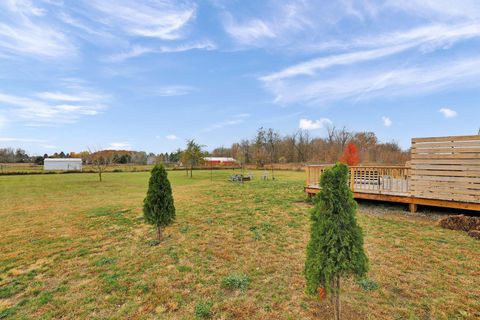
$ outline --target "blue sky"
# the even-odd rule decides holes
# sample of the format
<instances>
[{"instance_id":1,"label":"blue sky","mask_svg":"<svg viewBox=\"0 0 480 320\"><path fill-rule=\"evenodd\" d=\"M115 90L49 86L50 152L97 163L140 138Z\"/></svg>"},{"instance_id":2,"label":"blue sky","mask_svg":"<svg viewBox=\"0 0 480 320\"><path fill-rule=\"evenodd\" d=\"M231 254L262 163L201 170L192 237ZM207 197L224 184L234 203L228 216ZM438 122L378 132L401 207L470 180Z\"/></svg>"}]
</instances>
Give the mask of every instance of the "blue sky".
<instances>
[{"instance_id":1,"label":"blue sky","mask_svg":"<svg viewBox=\"0 0 480 320\"><path fill-rule=\"evenodd\" d=\"M333 125L359 131L373 131L384 141L395 140L407 148L411 137L424 136L476 134L480 126L480 0L373 1L368 0L318 1L212 1L42 0L2 0L0 4L0 147L21 147L32 153L110 148L144 150L155 153L169 151L183 146L186 138L194 138L211 149L253 136L258 126L272 127L283 133L291 133L301 128L311 131L312 136L324 136L326 126Z\"/></svg>"}]
</instances>

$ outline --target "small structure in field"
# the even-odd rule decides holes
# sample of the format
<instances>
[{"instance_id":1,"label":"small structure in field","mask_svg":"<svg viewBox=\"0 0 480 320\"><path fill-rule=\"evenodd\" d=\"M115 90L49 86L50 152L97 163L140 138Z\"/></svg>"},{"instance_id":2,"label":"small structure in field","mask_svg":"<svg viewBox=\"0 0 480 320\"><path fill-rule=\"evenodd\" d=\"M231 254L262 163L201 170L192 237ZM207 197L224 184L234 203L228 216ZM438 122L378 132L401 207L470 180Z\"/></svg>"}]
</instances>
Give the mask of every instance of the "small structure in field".
<instances>
[{"instance_id":1,"label":"small structure in field","mask_svg":"<svg viewBox=\"0 0 480 320\"><path fill-rule=\"evenodd\" d=\"M155 156L147 156L147 165L152 165L157 163L157 157Z\"/></svg>"},{"instance_id":2,"label":"small structure in field","mask_svg":"<svg viewBox=\"0 0 480 320\"><path fill-rule=\"evenodd\" d=\"M73 171L77 171L82 170L82 159L80 158L47 158L45 159L44 160L44 170L54 170Z\"/></svg>"},{"instance_id":3,"label":"small structure in field","mask_svg":"<svg viewBox=\"0 0 480 320\"><path fill-rule=\"evenodd\" d=\"M231 157L205 157L204 160L205 165L208 166L231 166L236 165L238 164L237 160Z\"/></svg>"}]
</instances>

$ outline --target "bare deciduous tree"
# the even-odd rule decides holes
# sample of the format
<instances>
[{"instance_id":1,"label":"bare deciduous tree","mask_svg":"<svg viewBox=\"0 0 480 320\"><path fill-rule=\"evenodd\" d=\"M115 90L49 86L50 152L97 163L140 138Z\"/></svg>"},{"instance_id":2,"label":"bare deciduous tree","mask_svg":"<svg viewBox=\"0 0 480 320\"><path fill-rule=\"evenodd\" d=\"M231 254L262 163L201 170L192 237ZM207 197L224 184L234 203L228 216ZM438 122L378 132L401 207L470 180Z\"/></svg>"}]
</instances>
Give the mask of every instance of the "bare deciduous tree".
<instances>
[{"instance_id":1,"label":"bare deciduous tree","mask_svg":"<svg viewBox=\"0 0 480 320\"><path fill-rule=\"evenodd\" d=\"M97 173L99 178L99 182L102 182L102 174L112 162L112 157L108 151L100 151L92 152L89 148L89 161L92 165Z\"/></svg>"}]
</instances>

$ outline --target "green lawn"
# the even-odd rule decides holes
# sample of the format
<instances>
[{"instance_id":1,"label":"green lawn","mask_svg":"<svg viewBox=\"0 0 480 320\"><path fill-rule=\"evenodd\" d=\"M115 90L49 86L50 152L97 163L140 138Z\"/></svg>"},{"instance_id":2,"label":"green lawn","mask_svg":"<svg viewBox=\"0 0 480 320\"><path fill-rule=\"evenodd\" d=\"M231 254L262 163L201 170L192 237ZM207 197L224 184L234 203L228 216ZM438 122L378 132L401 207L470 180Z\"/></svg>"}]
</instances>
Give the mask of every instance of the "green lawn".
<instances>
[{"instance_id":1,"label":"green lawn","mask_svg":"<svg viewBox=\"0 0 480 320\"><path fill-rule=\"evenodd\" d=\"M194 171L193 179L187 178L184 172L168 172L173 186L177 216L176 223L166 229L164 242L155 246L155 231L142 220L142 202L146 192L149 173L107 173L100 184L95 174L37 175L33 176L0 176L0 319L193 319L202 317L220 319L329 319L332 313L327 302L320 302L304 293L303 267L309 228L309 207L303 194L304 172L279 172L277 181L260 181L258 171L254 180L243 185L226 182L232 171L213 171L213 182L208 171ZM365 232L365 247L370 259L369 279L378 285L377 289L351 281L344 282L343 305L346 319L480 319L480 242L460 232L441 229L428 219L408 217L395 209L385 215L372 215L370 206L360 206L358 219Z\"/></svg>"}]
</instances>

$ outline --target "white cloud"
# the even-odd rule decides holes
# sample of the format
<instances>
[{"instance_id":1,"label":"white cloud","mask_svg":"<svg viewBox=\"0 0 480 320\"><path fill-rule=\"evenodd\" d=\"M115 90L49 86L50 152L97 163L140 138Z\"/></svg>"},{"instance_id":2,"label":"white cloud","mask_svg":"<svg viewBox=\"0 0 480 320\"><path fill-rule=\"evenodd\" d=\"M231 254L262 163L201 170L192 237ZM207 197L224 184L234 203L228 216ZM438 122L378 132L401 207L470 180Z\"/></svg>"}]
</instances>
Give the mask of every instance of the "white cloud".
<instances>
[{"instance_id":1,"label":"white cloud","mask_svg":"<svg viewBox=\"0 0 480 320\"><path fill-rule=\"evenodd\" d=\"M4 4L10 11L21 14L28 15L37 16L41 16L45 14L45 10L41 8L34 6L32 2L28 0L6 0Z\"/></svg>"},{"instance_id":2,"label":"white cloud","mask_svg":"<svg viewBox=\"0 0 480 320\"><path fill-rule=\"evenodd\" d=\"M131 149L131 145L127 142L112 142L107 146L106 150L118 150L120 149L125 150L129 150Z\"/></svg>"},{"instance_id":3,"label":"white cloud","mask_svg":"<svg viewBox=\"0 0 480 320\"><path fill-rule=\"evenodd\" d=\"M445 118L452 118L457 116L457 112L451 109L447 108L443 108L439 109L439 112L442 113Z\"/></svg>"},{"instance_id":4,"label":"white cloud","mask_svg":"<svg viewBox=\"0 0 480 320\"><path fill-rule=\"evenodd\" d=\"M41 92L36 94L36 96L44 100L57 101L77 102L84 101L89 101L102 100L106 98L106 97L98 94L86 91L82 92L75 92L75 94L71 94L55 91L57 92Z\"/></svg>"},{"instance_id":5,"label":"white cloud","mask_svg":"<svg viewBox=\"0 0 480 320\"><path fill-rule=\"evenodd\" d=\"M35 19L45 14L45 10L36 7L29 1L8 1L0 4L0 11L3 5L8 13L7 18L0 25L0 53L9 56L15 57L19 55L29 56L42 59L45 58L51 58L70 57L76 54L76 49L71 40L59 29L49 23L41 22L41 19Z\"/></svg>"},{"instance_id":6,"label":"white cloud","mask_svg":"<svg viewBox=\"0 0 480 320\"><path fill-rule=\"evenodd\" d=\"M434 23L400 31L391 31L387 33L377 34L373 36L359 36L343 41L339 40L325 41L318 43L311 43L301 47L307 51L345 50L380 48L405 46L405 50L411 48L418 47L421 52L428 52L438 48L443 48L450 45L455 42L472 38L480 37L480 23L470 21L466 22L461 22L447 24L445 23Z\"/></svg>"},{"instance_id":7,"label":"white cloud","mask_svg":"<svg viewBox=\"0 0 480 320\"><path fill-rule=\"evenodd\" d=\"M171 46L149 47L137 45L132 46L129 50L120 53L114 54L109 56L104 59L105 62L121 62L129 59L138 57L146 54L155 53L171 53L188 51L193 50L212 50L216 49L216 45L212 41L207 40L203 41L200 41L183 44L181 45Z\"/></svg>"},{"instance_id":8,"label":"white cloud","mask_svg":"<svg viewBox=\"0 0 480 320\"><path fill-rule=\"evenodd\" d=\"M385 116L383 116L382 119L383 125L386 127L390 127L392 124L392 122L390 118Z\"/></svg>"},{"instance_id":9,"label":"white cloud","mask_svg":"<svg viewBox=\"0 0 480 320\"><path fill-rule=\"evenodd\" d=\"M33 143L44 143L48 141L46 140L41 139L23 138L3 137L0 137L0 142L14 142Z\"/></svg>"},{"instance_id":10,"label":"white cloud","mask_svg":"<svg viewBox=\"0 0 480 320\"><path fill-rule=\"evenodd\" d=\"M102 109L106 108L105 102L109 99L107 96L100 94L77 83L70 81L64 84L64 86L68 92L43 92L33 93L27 96L20 96L13 94L9 94L0 92L0 103L4 105L5 112L12 118L17 118L23 121L26 121L29 126L53 126L61 124L75 123L83 116L91 116L99 114ZM61 81L57 83L61 84Z\"/></svg>"},{"instance_id":11,"label":"white cloud","mask_svg":"<svg viewBox=\"0 0 480 320\"><path fill-rule=\"evenodd\" d=\"M389 97L403 95L420 94L450 87L461 84L465 87L475 85L480 79L480 58L450 60L448 64L442 62L407 68L401 66L390 69L375 68L371 70L366 70L361 73L354 71L322 77L303 77L277 81L266 82L266 88L275 95L275 102L281 103L308 102L323 102L346 99L352 99L357 100L380 96Z\"/></svg>"},{"instance_id":12,"label":"white cloud","mask_svg":"<svg viewBox=\"0 0 480 320\"><path fill-rule=\"evenodd\" d=\"M177 136L173 134L170 134L166 136L166 139L171 140L177 140L178 138Z\"/></svg>"},{"instance_id":13,"label":"white cloud","mask_svg":"<svg viewBox=\"0 0 480 320\"><path fill-rule=\"evenodd\" d=\"M257 19L253 19L241 24L234 22L232 17L230 15L225 24L226 32L237 41L243 44L252 44L262 39L267 38L274 38L277 36L272 29L264 21Z\"/></svg>"},{"instance_id":14,"label":"white cloud","mask_svg":"<svg viewBox=\"0 0 480 320\"><path fill-rule=\"evenodd\" d=\"M399 53L412 48L418 47L422 50L430 51L445 44L474 37L480 37L480 24L460 24L456 25L433 25L412 29L407 31L381 35L371 38L354 39L346 43L336 43L324 46L340 47L345 49L348 47L377 47L376 49L368 50L363 50L322 57L294 65L277 72L261 77L260 79L267 82L275 81L302 75L315 75L316 71L327 69L339 65L346 65L358 63L364 61L373 60Z\"/></svg>"},{"instance_id":15,"label":"white cloud","mask_svg":"<svg viewBox=\"0 0 480 320\"><path fill-rule=\"evenodd\" d=\"M421 17L440 18L446 19L455 18L459 18L476 19L480 18L480 3L475 0L458 0L454 1L448 0L421 1L413 0L404 0L400 1L392 0L387 0L386 5L403 10L409 14L417 15Z\"/></svg>"},{"instance_id":16,"label":"white cloud","mask_svg":"<svg viewBox=\"0 0 480 320\"><path fill-rule=\"evenodd\" d=\"M299 124L299 128L305 130L311 130L318 129L322 128L327 125L332 124L331 120L327 118L322 118L319 120L300 119Z\"/></svg>"},{"instance_id":17,"label":"white cloud","mask_svg":"<svg viewBox=\"0 0 480 320\"><path fill-rule=\"evenodd\" d=\"M260 78L262 81L269 82L289 78L301 75L314 75L316 70L326 69L338 65L353 64L362 61L375 59L399 52L404 50L406 46L399 46L397 47L387 48L349 53L315 59L286 68L280 71Z\"/></svg>"},{"instance_id":18,"label":"white cloud","mask_svg":"<svg viewBox=\"0 0 480 320\"><path fill-rule=\"evenodd\" d=\"M279 47L289 47L305 38L305 34L300 34L308 29L307 34L314 34L316 31L324 29L319 26L324 24L326 19L319 18L317 13L326 11L324 5L320 6L312 2L304 1L284 1L280 3L264 1L265 2L258 2L255 12L242 15L241 10L233 9L229 11L224 10L222 22L226 32L236 43L247 46L264 47L272 48Z\"/></svg>"},{"instance_id":19,"label":"white cloud","mask_svg":"<svg viewBox=\"0 0 480 320\"><path fill-rule=\"evenodd\" d=\"M162 1L148 2L134 2L125 0L121 1L117 0L104 0L100 1L88 1L89 4L102 14L99 20L109 27L121 29L129 34L134 36L158 38L165 40L172 40L182 38L182 31L185 27L195 16L196 10L196 6L192 4L166 0Z\"/></svg>"},{"instance_id":20,"label":"white cloud","mask_svg":"<svg viewBox=\"0 0 480 320\"><path fill-rule=\"evenodd\" d=\"M152 93L158 96L166 97L173 96L179 96L186 95L190 93L194 90L194 88L189 86L164 86L162 87L158 87L152 90Z\"/></svg>"},{"instance_id":21,"label":"white cloud","mask_svg":"<svg viewBox=\"0 0 480 320\"><path fill-rule=\"evenodd\" d=\"M208 132L223 128L229 126L231 126L239 124L244 122L246 118L250 117L251 115L247 113L242 113L244 114L238 114L224 121L211 125L208 127L202 130L202 132Z\"/></svg>"},{"instance_id":22,"label":"white cloud","mask_svg":"<svg viewBox=\"0 0 480 320\"><path fill-rule=\"evenodd\" d=\"M83 32L78 35L85 37L86 35L85 33L96 36L107 37L111 37L113 36L103 31L101 31L94 29L83 23L79 20L74 18L70 15L64 12L62 12L59 16L61 21Z\"/></svg>"}]
</instances>

